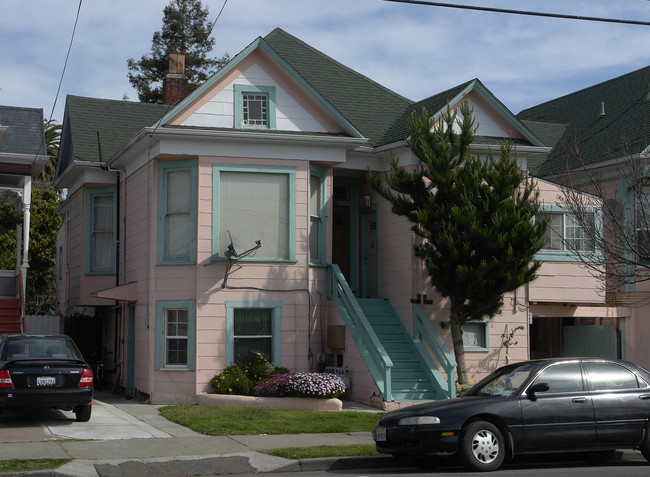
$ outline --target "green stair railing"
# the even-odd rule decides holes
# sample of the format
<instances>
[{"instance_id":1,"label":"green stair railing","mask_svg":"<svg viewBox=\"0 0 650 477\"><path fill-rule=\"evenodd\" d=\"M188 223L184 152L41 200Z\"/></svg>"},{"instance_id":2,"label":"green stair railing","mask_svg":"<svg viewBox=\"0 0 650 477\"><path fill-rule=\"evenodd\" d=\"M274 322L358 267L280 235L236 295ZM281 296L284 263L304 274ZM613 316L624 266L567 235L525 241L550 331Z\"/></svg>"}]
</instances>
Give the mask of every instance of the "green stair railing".
<instances>
[{"instance_id":1,"label":"green stair railing","mask_svg":"<svg viewBox=\"0 0 650 477\"><path fill-rule=\"evenodd\" d=\"M391 379L392 362L370 325L356 298L352 292L338 265L332 264L329 266L328 281L328 297L333 299L349 332L352 337L381 393L384 400L388 402L393 401Z\"/></svg>"},{"instance_id":2,"label":"green stair railing","mask_svg":"<svg viewBox=\"0 0 650 477\"><path fill-rule=\"evenodd\" d=\"M433 326L419 304L413 304L413 336L416 346L431 369L438 368L431 356L432 352L447 377L446 382L441 382L447 390L447 394L450 399L456 397L455 379L457 363L454 358ZM442 380L442 377L438 375L438 379Z\"/></svg>"}]
</instances>

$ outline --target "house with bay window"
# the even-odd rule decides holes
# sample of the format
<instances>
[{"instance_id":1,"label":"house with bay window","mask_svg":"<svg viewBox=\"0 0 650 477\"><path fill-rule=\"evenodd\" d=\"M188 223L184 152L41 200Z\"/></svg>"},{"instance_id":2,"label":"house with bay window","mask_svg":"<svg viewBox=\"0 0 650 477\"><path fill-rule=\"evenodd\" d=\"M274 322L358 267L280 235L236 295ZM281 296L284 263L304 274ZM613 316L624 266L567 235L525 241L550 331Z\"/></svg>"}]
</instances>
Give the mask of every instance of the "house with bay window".
<instances>
[{"instance_id":1,"label":"house with bay window","mask_svg":"<svg viewBox=\"0 0 650 477\"><path fill-rule=\"evenodd\" d=\"M523 167L543 161L552 150L476 79L417 102L407 99L343 65L280 29L256 39L197 90L172 104L147 104L72 96L67 97L56 183L69 191L60 211L65 220L58 237L60 269L57 285L58 312L65 317L65 328L88 354L100 355L110 379L128 394L144 393L155 403L196 402L196 396L209 390L209 380L231 363L251 353L263 353L278 366L300 371L333 371L347 376L349 398L384 408L418 400L443 399L455 394L455 362L450 350L447 305L430 286L424 265L413 253L414 239L409 223L367 185L366 170L386 171L391 153L399 156L402 164L416 166L418 162L406 144L408 115L426 108L433 117L466 101L472 106L478 128L474 153L484 155L511 138ZM554 236L549 234L548 249L539 255L544 262L538 280L507 295L501 316L467 324L464 330L471 376L476 379L509 360L563 353L548 342L554 330L535 325L540 317L612 315L598 291L599 285ZM554 228L570 241L583 238L558 201L558 187L542 179L537 183ZM504 337L514 330L514 339L505 346ZM569 340L566 353L579 346Z\"/></svg>"}]
</instances>

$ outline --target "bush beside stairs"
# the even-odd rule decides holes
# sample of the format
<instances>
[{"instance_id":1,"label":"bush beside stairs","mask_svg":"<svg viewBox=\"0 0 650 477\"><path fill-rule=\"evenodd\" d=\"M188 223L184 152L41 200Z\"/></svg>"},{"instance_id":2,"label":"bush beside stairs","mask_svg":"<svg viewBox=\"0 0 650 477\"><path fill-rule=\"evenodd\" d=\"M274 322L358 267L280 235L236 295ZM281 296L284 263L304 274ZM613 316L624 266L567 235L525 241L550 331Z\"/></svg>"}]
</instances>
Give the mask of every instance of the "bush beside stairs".
<instances>
[{"instance_id":1,"label":"bush beside stairs","mask_svg":"<svg viewBox=\"0 0 650 477\"><path fill-rule=\"evenodd\" d=\"M421 359L411 336L388 299L364 298L357 300L368 321L393 363L392 374L392 393L394 401L405 402L441 399L445 398L438 385L429 378L429 374L423 369L425 365ZM440 372L435 368L434 374Z\"/></svg>"}]
</instances>

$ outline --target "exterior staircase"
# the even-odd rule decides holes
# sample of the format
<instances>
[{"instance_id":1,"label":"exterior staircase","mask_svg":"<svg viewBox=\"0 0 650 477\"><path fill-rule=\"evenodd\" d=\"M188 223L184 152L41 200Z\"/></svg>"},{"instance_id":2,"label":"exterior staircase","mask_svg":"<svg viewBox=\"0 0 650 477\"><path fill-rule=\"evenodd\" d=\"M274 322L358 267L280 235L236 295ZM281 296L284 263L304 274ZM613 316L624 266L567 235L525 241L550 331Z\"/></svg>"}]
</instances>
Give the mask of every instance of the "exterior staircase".
<instances>
[{"instance_id":1,"label":"exterior staircase","mask_svg":"<svg viewBox=\"0 0 650 477\"><path fill-rule=\"evenodd\" d=\"M398 401L412 401L441 399L440 392L436 392L436 387L430 378L430 370L425 368L425 364L420 358L412 338L389 301L384 299L358 299L359 304L377 337L384 347L393 364L391 385L393 400Z\"/></svg>"},{"instance_id":2,"label":"exterior staircase","mask_svg":"<svg viewBox=\"0 0 650 477\"><path fill-rule=\"evenodd\" d=\"M336 264L330 264L328 272L328 298L332 299L342 319L385 402L406 402L447 399L455 397L455 376L456 362L427 316L419 305L413 304L413 332L411 336L388 299L359 299L353 293L339 268Z\"/></svg>"},{"instance_id":3,"label":"exterior staircase","mask_svg":"<svg viewBox=\"0 0 650 477\"><path fill-rule=\"evenodd\" d=\"M21 308L19 299L0 299L0 334L22 333L21 320Z\"/></svg>"}]
</instances>

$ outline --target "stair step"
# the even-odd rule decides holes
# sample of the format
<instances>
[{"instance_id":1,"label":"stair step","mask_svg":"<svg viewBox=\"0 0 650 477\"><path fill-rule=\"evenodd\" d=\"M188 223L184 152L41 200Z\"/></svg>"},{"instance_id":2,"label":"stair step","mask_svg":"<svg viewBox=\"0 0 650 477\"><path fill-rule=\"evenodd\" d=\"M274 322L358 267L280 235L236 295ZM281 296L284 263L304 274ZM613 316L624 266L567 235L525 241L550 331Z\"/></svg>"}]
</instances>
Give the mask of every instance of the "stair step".
<instances>
[{"instance_id":1,"label":"stair step","mask_svg":"<svg viewBox=\"0 0 650 477\"><path fill-rule=\"evenodd\" d=\"M393 392L393 396L394 400L399 402L418 401L428 401L441 399L441 396L432 391L430 392L413 392L397 393Z\"/></svg>"}]
</instances>

